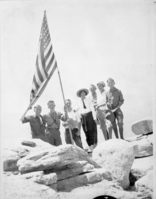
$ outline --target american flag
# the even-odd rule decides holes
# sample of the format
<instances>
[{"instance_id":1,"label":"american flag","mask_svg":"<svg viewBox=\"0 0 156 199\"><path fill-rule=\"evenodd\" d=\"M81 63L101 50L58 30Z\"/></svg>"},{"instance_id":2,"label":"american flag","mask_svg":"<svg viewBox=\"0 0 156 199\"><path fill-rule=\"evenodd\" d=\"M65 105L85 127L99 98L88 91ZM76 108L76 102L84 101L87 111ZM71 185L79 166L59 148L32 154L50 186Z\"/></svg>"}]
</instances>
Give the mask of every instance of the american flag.
<instances>
[{"instance_id":1,"label":"american flag","mask_svg":"<svg viewBox=\"0 0 156 199\"><path fill-rule=\"evenodd\" d=\"M55 70L57 66L57 61L56 63L55 56L53 50L52 44L51 43L51 39L49 30L46 16L46 12L44 12L44 15L42 24L40 37L39 41L39 45L38 52L36 60L36 70L33 79L32 88L30 98L30 102L36 98L37 98L40 96L48 82Z\"/></svg>"}]
</instances>

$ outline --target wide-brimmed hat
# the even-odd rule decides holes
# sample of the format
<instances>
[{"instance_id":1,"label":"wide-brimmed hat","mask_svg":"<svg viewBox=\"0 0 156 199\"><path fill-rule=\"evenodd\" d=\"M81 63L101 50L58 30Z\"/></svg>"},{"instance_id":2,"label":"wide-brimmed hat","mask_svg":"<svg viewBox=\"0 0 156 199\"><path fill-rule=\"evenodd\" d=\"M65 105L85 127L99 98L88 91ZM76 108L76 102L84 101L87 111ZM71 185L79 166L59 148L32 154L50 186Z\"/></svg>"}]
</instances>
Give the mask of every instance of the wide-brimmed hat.
<instances>
[{"instance_id":1,"label":"wide-brimmed hat","mask_svg":"<svg viewBox=\"0 0 156 199\"><path fill-rule=\"evenodd\" d=\"M77 91L77 95L79 98L82 91L86 93L87 96L89 92L89 90L85 88L79 90Z\"/></svg>"}]
</instances>

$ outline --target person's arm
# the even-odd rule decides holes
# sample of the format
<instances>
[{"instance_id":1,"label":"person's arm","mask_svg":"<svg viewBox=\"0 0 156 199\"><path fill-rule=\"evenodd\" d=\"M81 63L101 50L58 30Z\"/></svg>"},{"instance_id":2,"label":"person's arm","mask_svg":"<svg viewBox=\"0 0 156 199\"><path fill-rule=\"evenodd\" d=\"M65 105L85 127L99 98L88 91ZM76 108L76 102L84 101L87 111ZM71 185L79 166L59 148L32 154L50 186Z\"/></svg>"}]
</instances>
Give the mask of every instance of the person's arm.
<instances>
[{"instance_id":1,"label":"person's arm","mask_svg":"<svg viewBox=\"0 0 156 199\"><path fill-rule=\"evenodd\" d=\"M101 103L96 105L96 109L98 109L103 106L107 104L105 103Z\"/></svg>"},{"instance_id":2,"label":"person's arm","mask_svg":"<svg viewBox=\"0 0 156 199\"><path fill-rule=\"evenodd\" d=\"M123 96L121 91L119 91L119 102L118 106L114 109L111 111L114 112L123 105L124 101Z\"/></svg>"},{"instance_id":3,"label":"person's arm","mask_svg":"<svg viewBox=\"0 0 156 199\"><path fill-rule=\"evenodd\" d=\"M109 98L108 95L109 97L109 92L106 92L106 103L108 108L111 109L111 101L110 103Z\"/></svg>"},{"instance_id":4,"label":"person's arm","mask_svg":"<svg viewBox=\"0 0 156 199\"><path fill-rule=\"evenodd\" d=\"M107 102L107 95L106 90L104 94L105 96L104 95L102 99L101 99L99 103L97 103L96 108L96 110L103 106L105 106ZM102 95L103 95L103 94L102 93Z\"/></svg>"},{"instance_id":5,"label":"person's arm","mask_svg":"<svg viewBox=\"0 0 156 199\"><path fill-rule=\"evenodd\" d=\"M111 112L109 110L105 115L106 119L108 119L111 114Z\"/></svg>"},{"instance_id":6,"label":"person's arm","mask_svg":"<svg viewBox=\"0 0 156 199\"><path fill-rule=\"evenodd\" d=\"M92 102L89 98L87 99L91 109L94 121L96 122L97 120L96 113Z\"/></svg>"},{"instance_id":7,"label":"person's arm","mask_svg":"<svg viewBox=\"0 0 156 199\"><path fill-rule=\"evenodd\" d=\"M116 108L112 110L112 112L116 112L115 111L122 106L123 102L119 104Z\"/></svg>"},{"instance_id":8,"label":"person's arm","mask_svg":"<svg viewBox=\"0 0 156 199\"><path fill-rule=\"evenodd\" d=\"M68 113L65 105L64 107L64 114L60 113L61 115L60 114L60 118L63 122L67 121L68 117Z\"/></svg>"},{"instance_id":9,"label":"person's arm","mask_svg":"<svg viewBox=\"0 0 156 199\"><path fill-rule=\"evenodd\" d=\"M25 117L28 111L28 110L32 109L31 105L25 113L20 120L21 120L22 123L25 123L30 122L30 117Z\"/></svg>"}]
</instances>

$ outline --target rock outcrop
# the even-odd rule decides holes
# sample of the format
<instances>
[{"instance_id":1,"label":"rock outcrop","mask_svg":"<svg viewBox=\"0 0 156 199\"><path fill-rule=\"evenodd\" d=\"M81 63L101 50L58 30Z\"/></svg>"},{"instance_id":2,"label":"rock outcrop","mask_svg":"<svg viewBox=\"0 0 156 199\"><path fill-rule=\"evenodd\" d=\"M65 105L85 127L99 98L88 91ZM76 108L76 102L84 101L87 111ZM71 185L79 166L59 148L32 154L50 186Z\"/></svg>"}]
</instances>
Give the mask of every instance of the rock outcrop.
<instances>
[{"instance_id":1,"label":"rock outcrop","mask_svg":"<svg viewBox=\"0 0 156 199\"><path fill-rule=\"evenodd\" d=\"M4 182L2 183L6 186L4 186L3 199L10 199L14 198L19 199L47 199L51 198L58 199L81 199L83 198L88 199L92 199L98 196L103 195L107 195L120 199L141 199L142 193L140 192L132 192L125 191L119 186L116 183L106 180L101 181L94 184L91 184L87 186L82 186L74 189L69 192L56 192L51 186L47 186L42 184L34 183L34 181L30 179L24 179L23 176L27 174L21 175L16 175L10 174L10 176L5 175Z\"/></svg>"},{"instance_id":2,"label":"rock outcrop","mask_svg":"<svg viewBox=\"0 0 156 199\"><path fill-rule=\"evenodd\" d=\"M132 124L131 126L133 133L137 135L141 134L145 134L152 133L153 131L153 120L149 119L142 119L144 120L140 120Z\"/></svg>"},{"instance_id":3,"label":"rock outcrop","mask_svg":"<svg viewBox=\"0 0 156 199\"><path fill-rule=\"evenodd\" d=\"M32 153L23 158L18 161L17 165L20 172L21 173L25 173L29 172L46 170L51 169L54 173L55 171L63 168L78 161L86 161L90 164L92 164L95 168L99 168L100 166L94 161L88 155L84 150L76 146L68 144L69 145L62 145L51 149L39 151L39 152Z\"/></svg>"},{"instance_id":4,"label":"rock outcrop","mask_svg":"<svg viewBox=\"0 0 156 199\"><path fill-rule=\"evenodd\" d=\"M146 197L151 197L152 199L153 195L153 186L154 188L153 183L154 183L153 178L153 170L152 170L148 172L145 176L141 178L135 183L136 189L138 191L144 193L145 196L146 194Z\"/></svg>"},{"instance_id":5,"label":"rock outcrop","mask_svg":"<svg viewBox=\"0 0 156 199\"><path fill-rule=\"evenodd\" d=\"M136 140L132 142L129 143L133 146L137 146L138 148L138 150L136 152L135 157L144 157L153 155L153 144L150 142L149 141L147 138L151 136L144 136L140 139Z\"/></svg>"},{"instance_id":6,"label":"rock outcrop","mask_svg":"<svg viewBox=\"0 0 156 199\"><path fill-rule=\"evenodd\" d=\"M92 157L94 161L104 168L109 170L112 174L112 176L114 179L114 180L118 182L121 187L126 188L129 186L129 173L135 157L135 154L136 146L132 146L127 142L123 140L119 139L112 139L107 141L106 141L98 145L93 152L93 156Z\"/></svg>"},{"instance_id":7,"label":"rock outcrop","mask_svg":"<svg viewBox=\"0 0 156 199\"><path fill-rule=\"evenodd\" d=\"M4 140L3 143L3 167L4 171L14 171L18 169L17 165L17 161L22 158L33 152L37 151L41 151L41 150L54 148L54 146L50 145L50 144L39 139L27 139L25 140L32 141L37 145L34 147L26 146L21 144L23 140L24 139L11 139L9 140Z\"/></svg>"},{"instance_id":8,"label":"rock outcrop","mask_svg":"<svg viewBox=\"0 0 156 199\"><path fill-rule=\"evenodd\" d=\"M151 136L153 135L147 136L144 135L139 138L131 138L127 141L119 139L108 140L97 146L92 155L90 155L80 148L74 145L64 145L57 147L51 145L38 139L29 141L35 141L36 146L33 147L21 145L22 140L5 145L3 152L4 160L3 158L4 172L4 199L10 199L13 197L19 199L23 198L25 199L29 198L46 199L52 198L65 199L75 198L77 199L86 198L90 199L102 195L107 195L122 199L131 199L152 198L153 190L152 174L153 168L153 158L152 154L143 158L142 155L146 153L150 154L147 145L148 142L152 146L152 141Z\"/></svg>"},{"instance_id":9,"label":"rock outcrop","mask_svg":"<svg viewBox=\"0 0 156 199\"><path fill-rule=\"evenodd\" d=\"M111 173L105 169L103 168L99 168L101 169L94 169L89 172L85 173L83 173L80 175L75 176L73 177L67 178L63 180L57 182L57 185L58 191L70 191L75 188L78 187L87 185L99 182L105 179L106 180L110 181L112 180Z\"/></svg>"},{"instance_id":10,"label":"rock outcrop","mask_svg":"<svg viewBox=\"0 0 156 199\"><path fill-rule=\"evenodd\" d=\"M147 174L148 171L153 169L154 161L154 156L148 156L150 157L139 158L135 159L131 169L131 171L133 175L134 176L135 176L137 180L138 180Z\"/></svg>"}]
</instances>

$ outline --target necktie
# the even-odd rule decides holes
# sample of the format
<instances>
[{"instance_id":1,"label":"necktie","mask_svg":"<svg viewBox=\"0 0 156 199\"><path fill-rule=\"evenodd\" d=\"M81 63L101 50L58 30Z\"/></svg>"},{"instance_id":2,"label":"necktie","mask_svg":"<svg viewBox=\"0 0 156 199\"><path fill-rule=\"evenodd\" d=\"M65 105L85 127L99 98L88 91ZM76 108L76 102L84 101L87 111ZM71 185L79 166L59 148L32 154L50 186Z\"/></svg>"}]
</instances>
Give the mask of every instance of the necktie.
<instances>
[{"instance_id":1,"label":"necktie","mask_svg":"<svg viewBox=\"0 0 156 199\"><path fill-rule=\"evenodd\" d=\"M40 124L42 125L43 121L42 123L42 118L39 116L37 116L38 119Z\"/></svg>"},{"instance_id":2,"label":"necktie","mask_svg":"<svg viewBox=\"0 0 156 199\"><path fill-rule=\"evenodd\" d=\"M84 104L84 99L82 99L83 104L83 108L86 109L85 102Z\"/></svg>"}]
</instances>

